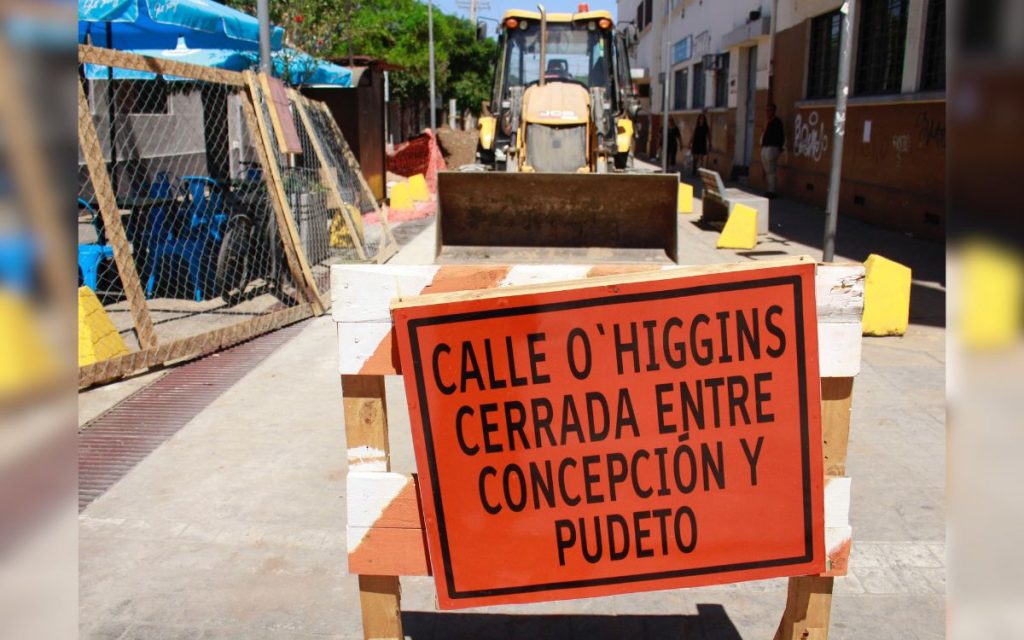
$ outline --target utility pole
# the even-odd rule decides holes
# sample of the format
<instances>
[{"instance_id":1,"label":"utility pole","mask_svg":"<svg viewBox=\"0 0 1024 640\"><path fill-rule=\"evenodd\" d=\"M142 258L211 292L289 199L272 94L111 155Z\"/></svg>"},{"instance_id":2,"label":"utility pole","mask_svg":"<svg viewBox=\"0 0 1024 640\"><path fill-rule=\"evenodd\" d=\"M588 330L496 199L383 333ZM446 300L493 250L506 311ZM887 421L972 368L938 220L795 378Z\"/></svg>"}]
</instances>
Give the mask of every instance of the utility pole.
<instances>
[{"instance_id":1,"label":"utility pole","mask_svg":"<svg viewBox=\"0 0 1024 640\"><path fill-rule=\"evenodd\" d=\"M272 75L270 37L270 30L268 0L257 0L257 9L258 27L259 45L260 71L268 75Z\"/></svg>"},{"instance_id":2,"label":"utility pole","mask_svg":"<svg viewBox=\"0 0 1024 640\"><path fill-rule=\"evenodd\" d=\"M665 38L665 45L663 55L663 69L664 77L662 85L663 92L662 127L662 141L661 145L662 167L662 172L667 174L668 164L668 158L667 154L668 146L668 134L669 128L668 124L669 112L670 61L669 57L671 44L669 38Z\"/></svg>"},{"instance_id":3,"label":"utility pole","mask_svg":"<svg viewBox=\"0 0 1024 640\"><path fill-rule=\"evenodd\" d=\"M823 262L832 262L834 259L842 162L842 158L851 62L852 23L855 10L855 0L846 0L841 7L842 22L839 65L838 73L829 183L826 211L826 220L823 244Z\"/></svg>"},{"instance_id":4,"label":"utility pole","mask_svg":"<svg viewBox=\"0 0 1024 640\"><path fill-rule=\"evenodd\" d=\"M468 10L470 22L475 26L477 21L477 17L478 9L490 10L490 3L486 0L458 0L457 4L458 8Z\"/></svg>"},{"instance_id":5,"label":"utility pole","mask_svg":"<svg viewBox=\"0 0 1024 640\"><path fill-rule=\"evenodd\" d=\"M433 0L428 0L428 28L429 50L429 84L430 98L430 127L432 132L436 134L436 111L435 107L436 103L435 94L435 59L433 29L433 17L432 12L433 4Z\"/></svg>"}]
</instances>

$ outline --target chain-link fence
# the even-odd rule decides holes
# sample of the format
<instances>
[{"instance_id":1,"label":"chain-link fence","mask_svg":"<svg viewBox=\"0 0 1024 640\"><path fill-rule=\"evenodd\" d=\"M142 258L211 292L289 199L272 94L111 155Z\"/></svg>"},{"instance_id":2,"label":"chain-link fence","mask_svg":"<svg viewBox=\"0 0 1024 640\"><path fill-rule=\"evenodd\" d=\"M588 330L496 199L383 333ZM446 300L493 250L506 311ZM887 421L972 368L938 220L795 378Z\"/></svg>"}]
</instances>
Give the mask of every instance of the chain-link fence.
<instances>
[{"instance_id":1,"label":"chain-link fence","mask_svg":"<svg viewBox=\"0 0 1024 640\"><path fill-rule=\"evenodd\" d=\"M301 118L296 117L304 154L280 154L263 97L254 76L199 67L84 46L80 50L80 127L78 219L79 285L93 289L132 357L97 363L80 372L80 383L87 384L176 358L207 352L319 311L327 284L327 264L337 260L369 260L380 254L381 221L374 201L363 192L350 164L344 161L343 142L335 141L318 102L303 102L315 131L307 131Z\"/></svg>"},{"instance_id":2,"label":"chain-link fence","mask_svg":"<svg viewBox=\"0 0 1024 640\"><path fill-rule=\"evenodd\" d=\"M267 136L272 158L280 177L287 211L293 218L298 241L308 262L318 292L322 294L329 289L329 265L335 263L385 259L389 247L394 247L394 240L373 196L362 182L358 167L340 131L325 106L292 91L288 94L290 111L302 150L301 154L284 153L275 134ZM253 83L255 100L262 123L272 123L271 104L259 83Z\"/></svg>"},{"instance_id":3,"label":"chain-link fence","mask_svg":"<svg viewBox=\"0 0 1024 640\"><path fill-rule=\"evenodd\" d=\"M345 211L349 213L365 251L366 259L384 260L397 246L388 223L369 186L360 172L357 162L340 129L326 105L293 93L293 105L302 117L299 132L304 150L303 157L310 160L315 158L320 172L330 189L339 195ZM332 257L345 257L345 239L343 235L330 243ZM307 147L314 152L311 156L306 151Z\"/></svg>"}]
</instances>

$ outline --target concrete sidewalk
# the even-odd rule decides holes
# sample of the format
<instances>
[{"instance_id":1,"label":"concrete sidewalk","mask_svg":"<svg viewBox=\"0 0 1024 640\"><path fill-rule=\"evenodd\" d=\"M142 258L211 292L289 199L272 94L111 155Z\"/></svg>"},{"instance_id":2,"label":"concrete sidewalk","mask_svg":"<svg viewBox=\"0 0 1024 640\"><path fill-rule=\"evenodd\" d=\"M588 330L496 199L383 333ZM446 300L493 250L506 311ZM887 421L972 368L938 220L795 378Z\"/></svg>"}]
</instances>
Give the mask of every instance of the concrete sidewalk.
<instances>
[{"instance_id":1,"label":"concrete sidewalk","mask_svg":"<svg viewBox=\"0 0 1024 640\"><path fill-rule=\"evenodd\" d=\"M80 517L80 605L82 638L362 638L356 579L345 574L345 446L334 322L326 316L308 322L300 334L261 363L87 508ZM841 218L837 254L857 261L874 251L911 265L915 272L912 326L903 338L865 339L862 372L855 385L848 472L853 479L852 520L854 539L850 576L837 580L831 628L833 638L940 638L944 636L945 544L944 498L945 450L943 248ZM786 581L778 580L446 614L436 612L432 579L403 579L403 619L410 638L768 638L774 633L785 600ZM680 218L682 261L691 264L754 260L799 253L820 257L821 213L796 203L774 200L771 233L751 252L715 251L716 233L692 225L700 211ZM396 470L412 469L408 421L400 379L388 380L390 429ZM396 262L429 262L433 251L433 226L417 220L395 230L405 245ZM92 414L117 399L118 391L109 387L83 393L79 403Z\"/></svg>"}]
</instances>

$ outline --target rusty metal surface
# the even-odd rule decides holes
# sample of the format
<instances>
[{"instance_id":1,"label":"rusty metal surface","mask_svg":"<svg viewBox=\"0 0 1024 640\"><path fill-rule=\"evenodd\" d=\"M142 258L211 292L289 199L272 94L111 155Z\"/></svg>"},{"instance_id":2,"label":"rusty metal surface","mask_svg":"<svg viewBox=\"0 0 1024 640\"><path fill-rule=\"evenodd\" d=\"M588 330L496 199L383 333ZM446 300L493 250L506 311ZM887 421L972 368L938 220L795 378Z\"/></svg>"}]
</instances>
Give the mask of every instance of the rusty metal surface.
<instances>
[{"instance_id":1,"label":"rusty metal surface","mask_svg":"<svg viewBox=\"0 0 1024 640\"><path fill-rule=\"evenodd\" d=\"M657 174L540 174L485 172L440 172L439 177L439 196L437 254L450 247L539 247L637 249L660 249L674 262L678 262L677 213L676 209L678 181L675 175Z\"/></svg>"},{"instance_id":2,"label":"rusty metal surface","mask_svg":"<svg viewBox=\"0 0 1024 640\"><path fill-rule=\"evenodd\" d=\"M308 324L306 320L174 369L152 384L141 389L83 426L78 435L79 492L79 512L105 492L158 447L190 421L202 410L277 349L300 332Z\"/></svg>"}]
</instances>

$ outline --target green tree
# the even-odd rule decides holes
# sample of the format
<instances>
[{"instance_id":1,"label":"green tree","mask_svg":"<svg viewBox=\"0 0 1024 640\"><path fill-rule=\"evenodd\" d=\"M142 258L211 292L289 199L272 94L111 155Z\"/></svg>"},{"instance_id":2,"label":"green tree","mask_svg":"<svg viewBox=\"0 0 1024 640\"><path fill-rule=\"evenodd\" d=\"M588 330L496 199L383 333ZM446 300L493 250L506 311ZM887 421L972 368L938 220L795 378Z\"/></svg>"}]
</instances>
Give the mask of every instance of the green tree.
<instances>
[{"instance_id":1,"label":"green tree","mask_svg":"<svg viewBox=\"0 0 1024 640\"><path fill-rule=\"evenodd\" d=\"M401 66L402 70L392 74L392 93L400 100L429 101L429 60L427 6L415 0L276 0L271 5L271 21L286 28L286 40L293 45L317 56L343 59L351 54L371 56ZM475 26L467 20L434 9L435 75L437 93L444 100L455 98L460 108L479 114L481 101L487 99L490 93L496 44L492 39L477 41ZM228 0L228 4L255 15L255 0Z\"/></svg>"}]
</instances>

